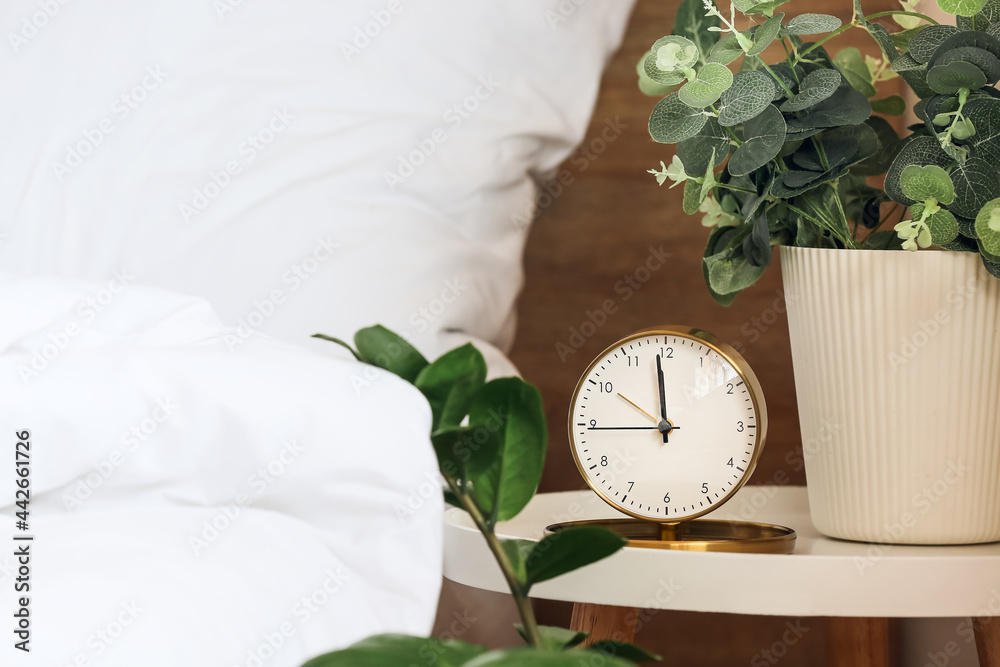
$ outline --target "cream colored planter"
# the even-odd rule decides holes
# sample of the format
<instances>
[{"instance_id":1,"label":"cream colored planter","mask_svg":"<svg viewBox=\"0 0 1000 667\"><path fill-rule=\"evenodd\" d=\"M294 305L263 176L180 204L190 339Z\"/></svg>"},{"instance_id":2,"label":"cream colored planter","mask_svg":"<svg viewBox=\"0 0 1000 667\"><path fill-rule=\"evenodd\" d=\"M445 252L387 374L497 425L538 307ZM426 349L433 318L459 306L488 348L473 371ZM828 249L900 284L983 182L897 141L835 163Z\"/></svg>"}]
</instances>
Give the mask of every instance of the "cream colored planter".
<instances>
[{"instance_id":1,"label":"cream colored planter","mask_svg":"<svg viewBox=\"0 0 1000 667\"><path fill-rule=\"evenodd\" d=\"M836 250L782 247L781 253L795 380L812 519L818 529L828 536L881 543L938 544L978 543L1000 540L1000 282L982 268L978 255L970 253Z\"/></svg>"}]
</instances>

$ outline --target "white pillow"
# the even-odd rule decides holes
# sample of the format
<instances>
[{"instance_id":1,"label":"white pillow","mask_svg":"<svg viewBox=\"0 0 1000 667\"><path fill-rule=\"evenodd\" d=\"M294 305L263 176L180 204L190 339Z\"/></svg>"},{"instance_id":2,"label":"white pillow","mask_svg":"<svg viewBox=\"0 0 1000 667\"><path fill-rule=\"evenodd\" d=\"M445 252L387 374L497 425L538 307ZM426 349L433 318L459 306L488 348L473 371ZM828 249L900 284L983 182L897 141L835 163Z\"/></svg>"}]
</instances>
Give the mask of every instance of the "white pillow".
<instances>
[{"instance_id":1,"label":"white pillow","mask_svg":"<svg viewBox=\"0 0 1000 667\"><path fill-rule=\"evenodd\" d=\"M380 321L408 337L431 358L470 338L507 350L512 340L526 218L535 197L534 174L555 168L582 138L592 110L602 68L620 40L632 2L620 0L509 0L502 2L366 0L358 1L173 0L162 3L111 0L77 3L13 0L0 5L0 24L8 29L6 49L0 49L0 86L9 93L0 115L7 141L0 155L0 179L8 196L0 198L0 268L108 281L117 270L135 281L207 298L225 323L304 344L314 331L348 338L357 328ZM512 370L499 354L491 353L493 375ZM334 351L329 344L311 341L319 350Z\"/></svg>"},{"instance_id":2,"label":"white pillow","mask_svg":"<svg viewBox=\"0 0 1000 667\"><path fill-rule=\"evenodd\" d=\"M430 409L414 387L384 372L358 393L349 381L364 372L358 362L330 358L254 333L233 353L226 342L235 332L219 324L206 302L153 288L129 287L110 296L104 310L93 318L87 313L107 287L66 280L20 279L0 273L0 312L7 314L0 335L0 432L13 462L16 434L28 432L20 459L29 461L30 496L26 532L15 531L14 465L0 475L0 516L8 535L33 535L29 603L32 632L29 655L4 645L2 664L188 667L253 664L248 653L274 653L267 666L295 667L318 654L380 632L427 633L433 621L441 574L441 496L436 460L429 443ZM14 548L0 553L0 582L13 591ZM0 616L15 619L18 595L0 595Z\"/></svg>"}]
</instances>

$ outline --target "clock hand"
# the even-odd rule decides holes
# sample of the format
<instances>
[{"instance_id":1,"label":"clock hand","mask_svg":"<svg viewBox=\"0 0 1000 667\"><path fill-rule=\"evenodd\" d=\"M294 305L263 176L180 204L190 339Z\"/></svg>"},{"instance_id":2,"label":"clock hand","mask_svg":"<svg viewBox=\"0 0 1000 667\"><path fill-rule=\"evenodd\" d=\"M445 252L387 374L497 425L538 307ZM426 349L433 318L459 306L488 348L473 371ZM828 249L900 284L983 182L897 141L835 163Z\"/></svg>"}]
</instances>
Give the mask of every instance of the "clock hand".
<instances>
[{"instance_id":1,"label":"clock hand","mask_svg":"<svg viewBox=\"0 0 1000 667\"><path fill-rule=\"evenodd\" d=\"M647 427L589 427L585 430L659 430L659 427Z\"/></svg>"},{"instance_id":2,"label":"clock hand","mask_svg":"<svg viewBox=\"0 0 1000 667\"><path fill-rule=\"evenodd\" d=\"M638 410L658 424L659 424L660 420L650 414L641 408L636 404L632 401L625 397L621 393L617 393L617 395Z\"/></svg>"},{"instance_id":3,"label":"clock hand","mask_svg":"<svg viewBox=\"0 0 1000 667\"><path fill-rule=\"evenodd\" d=\"M656 365L658 385L659 400L662 420L666 423L666 428L663 428L664 425L660 425L664 443L668 443L668 438L670 430L672 430L672 425L667 417L667 413L665 399L664 376L661 365L661 358L659 354L656 357Z\"/></svg>"}]
</instances>

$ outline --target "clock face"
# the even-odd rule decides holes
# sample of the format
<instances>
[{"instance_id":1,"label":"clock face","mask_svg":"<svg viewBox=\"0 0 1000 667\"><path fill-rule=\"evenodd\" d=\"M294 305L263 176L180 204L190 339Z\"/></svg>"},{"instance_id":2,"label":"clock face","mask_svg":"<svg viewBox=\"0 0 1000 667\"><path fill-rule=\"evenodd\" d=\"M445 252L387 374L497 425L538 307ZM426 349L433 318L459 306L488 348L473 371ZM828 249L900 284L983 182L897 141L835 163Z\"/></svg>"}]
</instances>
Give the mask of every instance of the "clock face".
<instances>
[{"instance_id":1,"label":"clock face","mask_svg":"<svg viewBox=\"0 0 1000 667\"><path fill-rule=\"evenodd\" d=\"M598 357L579 382L570 407L569 433L575 459L588 484L611 505L635 517L667 522L692 518L715 509L741 486L751 473L764 443L766 424L765 406L758 382L740 356L731 348L711 343L688 329L664 329L640 332L623 339Z\"/></svg>"}]
</instances>

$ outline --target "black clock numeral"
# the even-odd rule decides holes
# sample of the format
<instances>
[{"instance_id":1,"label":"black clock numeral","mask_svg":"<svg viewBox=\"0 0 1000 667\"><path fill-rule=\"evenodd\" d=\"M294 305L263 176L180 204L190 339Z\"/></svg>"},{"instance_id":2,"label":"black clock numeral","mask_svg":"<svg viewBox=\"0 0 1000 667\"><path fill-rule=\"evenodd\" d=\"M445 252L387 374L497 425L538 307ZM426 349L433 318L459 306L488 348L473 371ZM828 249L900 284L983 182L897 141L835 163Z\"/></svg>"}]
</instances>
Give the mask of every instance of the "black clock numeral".
<instances>
[{"instance_id":1,"label":"black clock numeral","mask_svg":"<svg viewBox=\"0 0 1000 667\"><path fill-rule=\"evenodd\" d=\"M631 492L634 485L634 482L628 482L629 487L627 491Z\"/></svg>"},{"instance_id":2,"label":"black clock numeral","mask_svg":"<svg viewBox=\"0 0 1000 667\"><path fill-rule=\"evenodd\" d=\"M612 393L613 387L611 382L599 382L598 384L599 388L599 392L606 393Z\"/></svg>"},{"instance_id":3,"label":"black clock numeral","mask_svg":"<svg viewBox=\"0 0 1000 667\"><path fill-rule=\"evenodd\" d=\"M639 367L639 360L637 355L631 355L627 356L627 366L634 366Z\"/></svg>"},{"instance_id":4,"label":"black clock numeral","mask_svg":"<svg viewBox=\"0 0 1000 667\"><path fill-rule=\"evenodd\" d=\"M727 383L727 389L728 387L727 395L732 395L733 393L734 387L733 383Z\"/></svg>"},{"instance_id":5,"label":"black clock numeral","mask_svg":"<svg viewBox=\"0 0 1000 667\"><path fill-rule=\"evenodd\" d=\"M744 422L742 421L738 421L737 426L737 432L743 432L744 430Z\"/></svg>"},{"instance_id":6,"label":"black clock numeral","mask_svg":"<svg viewBox=\"0 0 1000 667\"><path fill-rule=\"evenodd\" d=\"M602 456L601 459L601 464L602 466L606 466L608 465L608 461L607 456Z\"/></svg>"},{"instance_id":7,"label":"black clock numeral","mask_svg":"<svg viewBox=\"0 0 1000 667\"><path fill-rule=\"evenodd\" d=\"M594 429L597 425L597 420L595 419L591 419L590 422L590 428Z\"/></svg>"},{"instance_id":8,"label":"black clock numeral","mask_svg":"<svg viewBox=\"0 0 1000 667\"><path fill-rule=\"evenodd\" d=\"M664 497L663 500L663 501L665 504L669 504L670 503L670 499L669 492L667 492Z\"/></svg>"},{"instance_id":9,"label":"black clock numeral","mask_svg":"<svg viewBox=\"0 0 1000 667\"><path fill-rule=\"evenodd\" d=\"M672 347L667 347L665 348L661 347L661 357L665 359L673 359L673 351L674 351Z\"/></svg>"},{"instance_id":10,"label":"black clock numeral","mask_svg":"<svg viewBox=\"0 0 1000 667\"><path fill-rule=\"evenodd\" d=\"M701 492L705 494L709 493L708 483L703 483L701 487Z\"/></svg>"},{"instance_id":11,"label":"black clock numeral","mask_svg":"<svg viewBox=\"0 0 1000 667\"><path fill-rule=\"evenodd\" d=\"M734 463L733 458L730 458L727 464L730 467L734 467Z\"/></svg>"}]
</instances>

